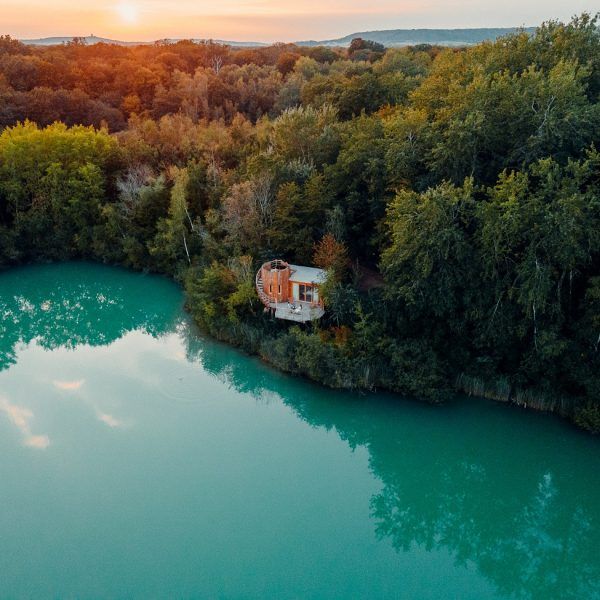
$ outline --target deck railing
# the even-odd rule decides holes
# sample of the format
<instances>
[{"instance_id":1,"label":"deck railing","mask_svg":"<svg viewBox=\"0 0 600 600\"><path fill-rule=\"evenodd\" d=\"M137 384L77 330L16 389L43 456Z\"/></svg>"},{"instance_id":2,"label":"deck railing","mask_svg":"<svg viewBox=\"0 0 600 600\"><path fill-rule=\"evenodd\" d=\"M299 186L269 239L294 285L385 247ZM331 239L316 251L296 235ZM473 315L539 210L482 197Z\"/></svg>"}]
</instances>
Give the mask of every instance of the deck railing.
<instances>
[{"instance_id":1,"label":"deck railing","mask_svg":"<svg viewBox=\"0 0 600 600\"><path fill-rule=\"evenodd\" d=\"M275 304L275 315L277 318L301 322L305 322L322 317L324 313L324 309L321 305L302 301L295 301L295 303L279 303ZM296 305L296 309L290 308Z\"/></svg>"},{"instance_id":2,"label":"deck railing","mask_svg":"<svg viewBox=\"0 0 600 600\"><path fill-rule=\"evenodd\" d=\"M275 259L270 261L269 261L263 265L263 269L268 263L270 271L271 270L283 270L289 267L288 263L280 259Z\"/></svg>"}]
</instances>

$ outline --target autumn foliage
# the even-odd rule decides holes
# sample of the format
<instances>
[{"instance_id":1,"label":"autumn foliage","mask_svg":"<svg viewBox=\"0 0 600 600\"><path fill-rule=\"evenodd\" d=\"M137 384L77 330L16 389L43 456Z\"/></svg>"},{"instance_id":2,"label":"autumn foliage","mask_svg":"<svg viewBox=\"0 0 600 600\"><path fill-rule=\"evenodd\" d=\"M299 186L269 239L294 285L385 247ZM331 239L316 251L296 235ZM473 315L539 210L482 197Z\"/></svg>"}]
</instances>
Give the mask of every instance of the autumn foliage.
<instances>
[{"instance_id":1,"label":"autumn foliage","mask_svg":"<svg viewBox=\"0 0 600 600\"><path fill-rule=\"evenodd\" d=\"M313 262L319 267L326 270L332 270L339 279L343 277L349 265L348 251L344 243L337 241L335 237L332 233L326 233L314 247Z\"/></svg>"}]
</instances>

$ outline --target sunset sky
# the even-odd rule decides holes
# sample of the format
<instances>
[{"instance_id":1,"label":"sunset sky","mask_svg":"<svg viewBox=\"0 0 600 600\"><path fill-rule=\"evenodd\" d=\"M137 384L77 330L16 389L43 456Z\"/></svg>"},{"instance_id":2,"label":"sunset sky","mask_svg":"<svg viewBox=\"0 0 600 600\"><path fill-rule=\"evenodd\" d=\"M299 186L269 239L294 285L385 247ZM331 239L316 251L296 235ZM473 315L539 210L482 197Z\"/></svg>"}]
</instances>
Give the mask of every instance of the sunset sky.
<instances>
[{"instance_id":1,"label":"sunset sky","mask_svg":"<svg viewBox=\"0 0 600 600\"><path fill-rule=\"evenodd\" d=\"M370 2L354 0L221 0L217 2L205 0L118 0L112 1L88 0L0 0L0 32L20 38L95 34L99 36L131 41L144 41L162 38L208 37L233 40L280 41L335 38L357 31L375 29L479 27L534 25L549 19L567 20L574 14L599 9L597 0L439 0L374 0Z\"/></svg>"}]
</instances>

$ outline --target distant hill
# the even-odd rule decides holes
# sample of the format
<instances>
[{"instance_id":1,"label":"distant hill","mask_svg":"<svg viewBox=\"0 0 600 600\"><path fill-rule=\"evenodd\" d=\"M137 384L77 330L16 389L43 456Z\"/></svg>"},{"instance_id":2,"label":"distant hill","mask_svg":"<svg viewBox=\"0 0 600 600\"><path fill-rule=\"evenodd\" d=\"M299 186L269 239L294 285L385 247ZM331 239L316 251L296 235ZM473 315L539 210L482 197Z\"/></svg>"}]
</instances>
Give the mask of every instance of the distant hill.
<instances>
[{"instance_id":1,"label":"distant hill","mask_svg":"<svg viewBox=\"0 0 600 600\"><path fill-rule=\"evenodd\" d=\"M316 46L345 47L349 45L353 39L358 37L380 43L387 47L392 47L422 44L428 44L446 46L461 46L477 44L483 41L494 40L501 36L516 32L520 28L479 28L475 29L401 29L359 32L348 35L337 39L300 41L295 44L303 46ZM91 35L80 37L89 45L100 43L114 44L126 46L151 44L155 42L128 42L99 37ZM23 43L31 45L59 45L72 41L75 37L51 37L36 39L22 39ZM214 42L236 47L257 47L270 45L263 42L248 42L213 40ZM523 28L526 32L533 33L536 28ZM194 39L195 42L203 42L208 40L202 39ZM177 39L167 39L168 42L177 42Z\"/></svg>"},{"instance_id":2,"label":"distant hill","mask_svg":"<svg viewBox=\"0 0 600 600\"><path fill-rule=\"evenodd\" d=\"M55 37L50 37L35 39L20 39L21 42L28 45L39 45L43 46L58 45L64 44L72 41L76 36L64 36L62 37L59 36ZM85 43L89 45L100 43L124 45L134 45L145 44L149 42L126 42L99 37L92 35L88 36L80 36L82 40L85 40Z\"/></svg>"},{"instance_id":3,"label":"distant hill","mask_svg":"<svg viewBox=\"0 0 600 600\"><path fill-rule=\"evenodd\" d=\"M134 41L130 42L117 40L89 35L91 36L79 36L87 45L91 45L99 43L113 44L125 46L148 45L156 43L154 42L143 41L138 42ZM65 44L72 41L76 36L66 36L62 37L50 37L35 39L22 39L21 42L28 45L38 45L42 46L59 45ZM220 40L212 40L213 42L236 47L256 47L269 45L261 42L244 42ZM197 38L192 40L198 43L208 41L208 40ZM174 43L179 39L169 39L163 41Z\"/></svg>"},{"instance_id":4,"label":"distant hill","mask_svg":"<svg viewBox=\"0 0 600 600\"><path fill-rule=\"evenodd\" d=\"M344 47L349 45L353 39L360 38L380 43L387 47L392 47L425 44L448 46L456 46L473 45L485 41L492 41L499 37L519 31L519 28L475 28L473 29L401 29L374 31L358 32L336 39L316 41L305 41L297 42L298 45L311 46L339 46ZM535 27L523 28L527 33L534 33Z\"/></svg>"}]
</instances>

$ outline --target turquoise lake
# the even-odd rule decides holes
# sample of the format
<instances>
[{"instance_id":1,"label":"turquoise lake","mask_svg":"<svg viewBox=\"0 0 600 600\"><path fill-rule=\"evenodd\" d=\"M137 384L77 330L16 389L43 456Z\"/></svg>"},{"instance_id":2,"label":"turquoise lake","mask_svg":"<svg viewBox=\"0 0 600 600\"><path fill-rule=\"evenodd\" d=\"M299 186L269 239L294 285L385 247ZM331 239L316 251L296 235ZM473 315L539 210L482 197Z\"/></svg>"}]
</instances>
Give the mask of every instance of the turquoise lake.
<instances>
[{"instance_id":1,"label":"turquoise lake","mask_svg":"<svg viewBox=\"0 0 600 600\"><path fill-rule=\"evenodd\" d=\"M389 394L356 394L334 391L278 373L251 357L201 336L185 314L181 289L167 279L94 264L70 263L17 268L0 274L0 598L390 598L395 599L600 598L600 441L555 418L481 400L461 398L436 408Z\"/></svg>"}]
</instances>

